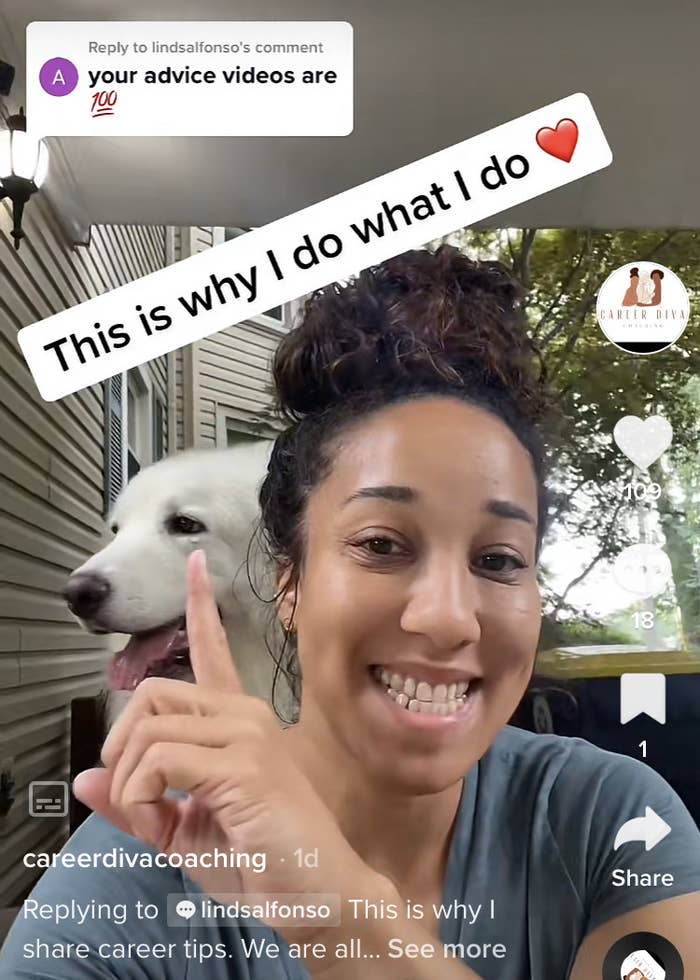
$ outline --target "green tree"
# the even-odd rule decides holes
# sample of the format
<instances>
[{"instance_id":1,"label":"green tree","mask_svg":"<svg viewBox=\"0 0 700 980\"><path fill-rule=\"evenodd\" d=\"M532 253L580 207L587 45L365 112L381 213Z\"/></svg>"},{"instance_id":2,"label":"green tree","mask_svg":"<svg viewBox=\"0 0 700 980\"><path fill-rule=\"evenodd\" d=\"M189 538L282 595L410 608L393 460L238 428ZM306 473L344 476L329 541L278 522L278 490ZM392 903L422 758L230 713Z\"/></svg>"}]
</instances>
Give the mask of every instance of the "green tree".
<instances>
[{"instance_id":1,"label":"green tree","mask_svg":"<svg viewBox=\"0 0 700 980\"><path fill-rule=\"evenodd\" d=\"M613 425L624 415L662 414L671 423L674 433L672 449L649 474L662 488L656 510L666 538L665 545L673 566L675 594L680 607L687 642L700 646L700 557L696 533L700 511L700 473L696 460L700 426L700 398L697 385L700 372L700 327L692 315L693 303L700 293L700 233L680 230L608 231L572 229L466 230L449 238L474 256L500 258L527 289L526 310L533 338L541 349L556 408L557 425L549 441L555 496L552 531L563 527L572 537L591 536L598 544L587 566L559 596L545 589L546 608L555 619L579 612L568 600L569 590L584 580L601 560L612 558L632 540L632 521L621 519L630 506L622 497L622 489L635 470L612 442ZM691 294L691 320L677 344L652 356L629 355L608 342L595 320L595 306L600 287L611 272L630 261L657 261L677 273Z\"/></svg>"}]
</instances>

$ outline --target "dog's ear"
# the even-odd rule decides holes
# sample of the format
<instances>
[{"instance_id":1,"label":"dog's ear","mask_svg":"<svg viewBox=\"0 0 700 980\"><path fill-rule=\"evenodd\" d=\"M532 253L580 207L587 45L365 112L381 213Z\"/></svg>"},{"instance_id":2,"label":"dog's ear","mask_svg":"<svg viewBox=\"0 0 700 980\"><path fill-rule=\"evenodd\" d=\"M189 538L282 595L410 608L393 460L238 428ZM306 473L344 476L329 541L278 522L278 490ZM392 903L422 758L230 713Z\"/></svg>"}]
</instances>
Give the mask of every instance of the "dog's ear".
<instances>
[{"instance_id":1,"label":"dog's ear","mask_svg":"<svg viewBox=\"0 0 700 980\"><path fill-rule=\"evenodd\" d=\"M293 621L297 603L297 592L298 586L296 582L291 564L283 565L279 564L277 568L276 578L277 614L283 628L287 632L294 631L295 626Z\"/></svg>"}]
</instances>

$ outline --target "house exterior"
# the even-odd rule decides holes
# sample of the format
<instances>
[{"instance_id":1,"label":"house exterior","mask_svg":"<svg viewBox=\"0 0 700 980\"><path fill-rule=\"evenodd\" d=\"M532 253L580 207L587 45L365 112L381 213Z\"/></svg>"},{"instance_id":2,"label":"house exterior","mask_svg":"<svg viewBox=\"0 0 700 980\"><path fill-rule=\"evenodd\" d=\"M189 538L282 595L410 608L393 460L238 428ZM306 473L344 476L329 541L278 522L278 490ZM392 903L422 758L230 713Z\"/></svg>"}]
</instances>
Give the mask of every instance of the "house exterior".
<instances>
[{"instance_id":1,"label":"house exterior","mask_svg":"<svg viewBox=\"0 0 700 980\"><path fill-rule=\"evenodd\" d=\"M38 874L21 863L25 852L57 850L67 838L67 819L28 816L29 782L68 779L70 703L73 699L97 694L102 687L105 667L110 655L109 637L89 636L76 625L63 600L62 590L69 573L103 544L105 512L131 475L162 456L185 448L226 446L253 436L274 436L279 426L270 416L270 360L288 322L288 310L278 310L239 325L53 403L45 403L38 393L15 340L20 328L211 246L236 233L220 228L189 228L96 226L88 246L69 246L49 202L39 194L26 210L24 224L27 236L19 253L12 248L8 207L0 202L0 942L9 924L9 909L18 906Z\"/></svg>"},{"instance_id":2,"label":"house exterior","mask_svg":"<svg viewBox=\"0 0 700 980\"><path fill-rule=\"evenodd\" d=\"M280 339L296 313L298 303L235 325L170 354L169 376L171 381L169 423L175 436L171 450L189 447L224 447L251 436L274 437L280 426L270 414L270 361ZM198 228L173 229L174 261L241 234L241 229Z\"/></svg>"}]
</instances>

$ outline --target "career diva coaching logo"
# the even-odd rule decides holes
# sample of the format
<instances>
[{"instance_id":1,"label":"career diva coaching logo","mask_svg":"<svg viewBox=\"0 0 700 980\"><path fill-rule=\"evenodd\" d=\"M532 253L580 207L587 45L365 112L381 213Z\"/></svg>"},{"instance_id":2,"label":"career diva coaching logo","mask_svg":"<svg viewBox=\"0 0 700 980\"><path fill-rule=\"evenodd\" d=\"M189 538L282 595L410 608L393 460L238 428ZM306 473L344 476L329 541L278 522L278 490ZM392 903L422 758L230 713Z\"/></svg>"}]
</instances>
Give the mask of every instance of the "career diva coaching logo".
<instances>
[{"instance_id":1,"label":"career diva coaching logo","mask_svg":"<svg viewBox=\"0 0 700 980\"><path fill-rule=\"evenodd\" d=\"M686 328L689 314L689 297L684 285L675 273L660 264L646 261L636 261L627 264L612 272L600 289L597 301L596 314L598 322L607 339L626 352L645 355L664 350L677 341Z\"/></svg>"}]
</instances>

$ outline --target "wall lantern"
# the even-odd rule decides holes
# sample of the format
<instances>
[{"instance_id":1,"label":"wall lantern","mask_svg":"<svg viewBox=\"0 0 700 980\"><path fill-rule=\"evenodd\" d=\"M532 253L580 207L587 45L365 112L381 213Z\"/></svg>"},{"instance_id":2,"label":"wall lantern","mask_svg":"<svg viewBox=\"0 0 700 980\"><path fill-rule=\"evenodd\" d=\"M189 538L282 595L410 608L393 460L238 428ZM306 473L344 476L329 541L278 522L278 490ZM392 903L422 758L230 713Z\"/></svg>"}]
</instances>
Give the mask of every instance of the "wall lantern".
<instances>
[{"instance_id":1,"label":"wall lantern","mask_svg":"<svg viewBox=\"0 0 700 980\"><path fill-rule=\"evenodd\" d=\"M27 136L25 112L20 108L19 114L11 115L7 120L8 129L0 131L0 201L7 196L12 203L13 227L11 234L15 243L15 249L19 249L21 240L25 234L21 227L24 208L28 200L41 186L47 176L48 168L48 150L43 141Z\"/></svg>"}]
</instances>

